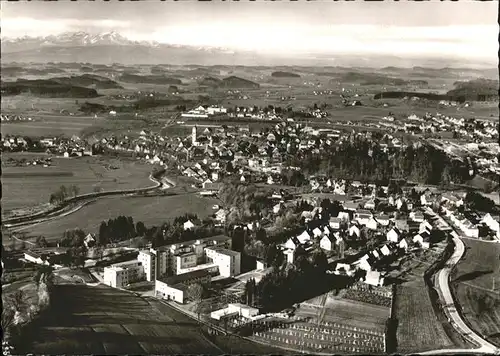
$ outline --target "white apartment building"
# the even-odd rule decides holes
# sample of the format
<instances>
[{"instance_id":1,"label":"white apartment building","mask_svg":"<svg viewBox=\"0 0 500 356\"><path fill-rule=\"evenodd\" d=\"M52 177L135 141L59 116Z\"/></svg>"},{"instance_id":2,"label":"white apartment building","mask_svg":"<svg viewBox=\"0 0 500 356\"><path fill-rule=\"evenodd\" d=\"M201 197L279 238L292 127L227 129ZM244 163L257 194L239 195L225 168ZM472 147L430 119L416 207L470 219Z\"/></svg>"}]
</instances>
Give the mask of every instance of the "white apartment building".
<instances>
[{"instance_id":1,"label":"white apartment building","mask_svg":"<svg viewBox=\"0 0 500 356\"><path fill-rule=\"evenodd\" d=\"M147 250L142 250L144 251L140 251L137 259L142 264L146 278L147 281L154 281L156 277L156 255L151 252Z\"/></svg>"},{"instance_id":2,"label":"white apartment building","mask_svg":"<svg viewBox=\"0 0 500 356\"><path fill-rule=\"evenodd\" d=\"M226 277L232 277L240 274L241 260L241 256L239 252L217 247L210 247L205 250L207 258L211 262L219 267L219 275Z\"/></svg>"},{"instance_id":3,"label":"white apartment building","mask_svg":"<svg viewBox=\"0 0 500 356\"><path fill-rule=\"evenodd\" d=\"M175 268L172 268L176 271L175 273L176 275L180 274L183 269L191 268L196 266L198 261L197 254L194 252L188 252L175 256L174 262L175 264Z\"/></svg>"},{"instance_id":4,"label":"white apartment building","mask_svg":"<svg viewBox=\"0 0 500 356\"><path fill-rule=\"evenodd\" d=\"M144 269L141 262L135 260L129 261L115 264L104 268L104 283L112 287L117 288L122 288L130 283L135 282L141 280L145 278Z\"/></svg>"},{"instance_id":5,"label":"white apartment building","mask_svg":"<svg viewBox=\"0 0 500 356\"><path fill-rule=\"evenodd\" d=\"M156 279L160 278L166 275L169 276L177 274L178 269L183 269L179 266L178 262L183 260L178 260L176 256L181 256L188 253L194 253L196 256L196 264L200 264L204 263L206 257L205 250L208 247L219 247L227 249L231 249L231 238L223 235L216 236L169 245L163 246L157 249L149 249L156 257ZM190 263L186 261L181 263ZM193 257L189 257L192 261Z\"/></svg>"}]
</instances>

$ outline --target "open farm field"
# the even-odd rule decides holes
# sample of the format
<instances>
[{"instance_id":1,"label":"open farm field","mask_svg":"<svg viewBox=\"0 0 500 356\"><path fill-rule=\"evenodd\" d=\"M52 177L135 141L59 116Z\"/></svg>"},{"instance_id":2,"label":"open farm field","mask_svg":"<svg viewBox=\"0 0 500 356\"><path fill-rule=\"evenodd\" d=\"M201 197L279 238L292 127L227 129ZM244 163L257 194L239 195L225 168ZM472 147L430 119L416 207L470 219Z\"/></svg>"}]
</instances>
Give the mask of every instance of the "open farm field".
<instances>
[{"instance_id":1,"label":"open farm field","mask_svg":"<svg viewBox=\"0 0 500 356\"><path fill-rule=\"evenodd\" d=\"M201 334L196 321L192 320L169 307L153 299L144 299L130 293L104 286L92 287L80 285L55 285L51 303L51 307L34 322L23 337L23 343L17 351L21 354L31 353L42 354L198 354L222 354L223 352Z\"/></svg>"},{"instance_id":2,"label":"open farm field","mask_svg":"<svg viewBox=\"0 0 500 356\"><path fill-rule=\"evenodd\" d=\"M440 319L433 306L432 298L438 297L430 294L423 275L440 256L445 246L445 242L434 245L431 249L409 256L400 263L395 275L391 272L391 277L403 281L396 288L393 309L393 317L397 322L396 334L397 340L397 351L404 354L439 349L450 347L461 347L466 348L472 346L463 341L454 331L444 318Z\"/></svg>"},{"instance_id":3,"label":"open farm field","mask_svg":"<svg viewBox=\"0 0 500 356\"><path fill-rule=\"evenodd\" d=\"M452 284L455 290L455 296L467 321L474 330L491 342L500 347L500 245L477 240L465 239L463 241L466 246L466 252L464 257L458 264L452 278Z\"/></svg>"},{"instance_id":4,"label":"open farm field","mask_svg":"<svg viewBox=\"0 0 500 356\"><path fill-rule=\"evenodd\" d=\"M19 94L21 95L9 96L2 96L1 103L2 111L11 112L15 114L34 115L39 112L58 113L62 110L66 110L70 112L77 112L79 106L74 98L49 98L34 96L35 95ZM78 99L83 102L85 99Z\"/></svg>"},{"instance_id":5,"label":"open farm field","mask_svg":"<svg viewBox=\"0 0 500 356\"><path fill-rule=\"evenodd\" d=\"M181 194L183 195L148 197L125 197L121 196L102 198L94 202L83 207L79 210L70 215L18 230L23 231L29 236L35 236L42 235L46 237L47 241L53 241L59 239L66 229L72 229L78 227L82 229L86 232L98 233L100 223L104 220L117 217L121 215L128 216L132 216L135 222L139 221L143 221L146 226L158 225L164 222L189 212L198 215L198 217L203 218L213 213L212 206L220 202L214 199L201 197L194 194Z\"/></svg>"},{"instance_id":6,"label":"open farm field","mask_svg":"<svg viewBox=\"0 0 500 356\"><path fill-rule=\"evenodd\" d=\"M69 116L46 114L32 114L25 113L22 115L30 117L34 120L30 121L2 122L1 129L2 135L16 135L34 137L50 137L63 136L70 137L73 135L80 135L81 131L86 128L95 124L95 119L88 116Z\"/></svg>"},{"instance_id":7,"label":"open farm field","mask_svg":"<svg viewBox=\"0 0 500 356\"><path fill-rule=\"evenodd\" d=\"M427 289L422 278L422 282L420 286L415 286L401 285L397 287L395 306L396 315L393 316L398 320L397 329L397 346L398 352L407 354L419 351L433 350L442 348L453 347L453 343L448 337L446 333L437 318L431 304Z\"/></svg>"},{"instance_id":8,"label":"open farm field","mask_svg":"<svg viewBox=\"0 0 500 356\"><path fill-rule=\"evenodd\" d=\"M52 157L53 166L47 167L37 166L15 167L2 167L3 174L2 181L3 188L2 207L2 215L17 209L48 203L50 195L62 185L68 186L75 185L79 188L79 194L91 193L98 189L103 191L140 188L154 185L148 178L151 171L151 166L141 161L131 160L113 159L98 157L59 158ZM31 154L12 154L6 153L1 155L4 162L11 157L18 159L25 157L29 159Z\"/></svg>"}]
</instances>

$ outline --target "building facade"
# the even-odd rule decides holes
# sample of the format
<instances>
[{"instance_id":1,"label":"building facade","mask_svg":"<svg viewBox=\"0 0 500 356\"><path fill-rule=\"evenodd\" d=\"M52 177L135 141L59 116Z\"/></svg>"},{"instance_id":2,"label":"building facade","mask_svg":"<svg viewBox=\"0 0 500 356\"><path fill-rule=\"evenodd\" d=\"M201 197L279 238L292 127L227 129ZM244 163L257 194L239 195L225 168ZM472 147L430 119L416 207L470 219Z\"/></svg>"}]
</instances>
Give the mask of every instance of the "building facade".
<instances>
[{"instance_id":1,"label":"building facade","mask_svg":"<svg viewBox=\"0 0 500 356\"><path fill-rule=\"evenodd\" d=\"M145 279L144 269L141 262L135 260L116 264L104 268L104 283L112 287L117 288L122 288L130 283L131 283Z\"/></svg>"},{"instance_id":2,"label":"building facade","mask_svg":"<svg viewBox=\"0 0 500 356\"><path fill-rule=\"evenodd\" d=\"M214 247L210 247L205 250L206 252L207 260L208 260L219 267L219 275L226 277L232 277L240 274L241 260L241 256L239 252L234 251L222 248Z\"/></svg>"},{"instance_id":3,"label":"building facade","mask_svg":"<svg viewBox=\"0 0 500 356\"><path fill-rule=\"evenodd\" d=\"M138 257L138 261L141 262L142 266L143 266L147 281L154 281L156 277L156 255L151 252L146 250L144 251L140 251Z\"/></svg>"}]
</instances>

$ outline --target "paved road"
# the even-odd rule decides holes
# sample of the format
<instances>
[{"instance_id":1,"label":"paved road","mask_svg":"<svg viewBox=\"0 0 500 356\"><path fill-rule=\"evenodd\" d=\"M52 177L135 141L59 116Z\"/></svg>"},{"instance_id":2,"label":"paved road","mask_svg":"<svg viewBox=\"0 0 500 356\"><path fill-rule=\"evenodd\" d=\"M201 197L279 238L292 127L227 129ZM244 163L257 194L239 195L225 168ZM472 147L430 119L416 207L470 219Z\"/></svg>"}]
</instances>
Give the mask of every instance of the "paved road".
<instances>
[{"instance_id":1,"label":"paved road","mask_svg":"<svg viewBox=\"0 0 500 356\"><path fill-rule=\"evenodd\" d=\"M421 354L468 353L476 353L499 354L500 350L494 345L484 339L468 327L468 326L461 317L457 310L449 287L450 273L463 256L465 252L465 245L458 235L454 232L451 233L455 247L454 252L447 262L444 268L439 271L436 277L438 291L444 311L455 330L467 339L480 346L475 349L467 349L439 350L426 352ZM440 217L443 223L445 221Z\"/></svg>"}]
</instances>

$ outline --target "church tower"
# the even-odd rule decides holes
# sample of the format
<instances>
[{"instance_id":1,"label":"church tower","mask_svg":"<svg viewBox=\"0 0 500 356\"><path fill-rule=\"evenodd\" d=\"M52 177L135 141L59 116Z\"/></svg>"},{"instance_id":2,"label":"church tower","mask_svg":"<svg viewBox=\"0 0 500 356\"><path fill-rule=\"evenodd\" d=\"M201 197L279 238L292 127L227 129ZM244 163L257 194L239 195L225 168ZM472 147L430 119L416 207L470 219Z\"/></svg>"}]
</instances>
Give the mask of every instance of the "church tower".
<instances>
[{"instance_id":1,"label":"church tower","mask_svg":"<svg viewBox=\"0 0 500 356\"><path fill-rule=\"evenodd\" d=\"M192 145L195 146L197 145L197 129L196 124L192 129Z\"/></svg>"}]
</instances>

